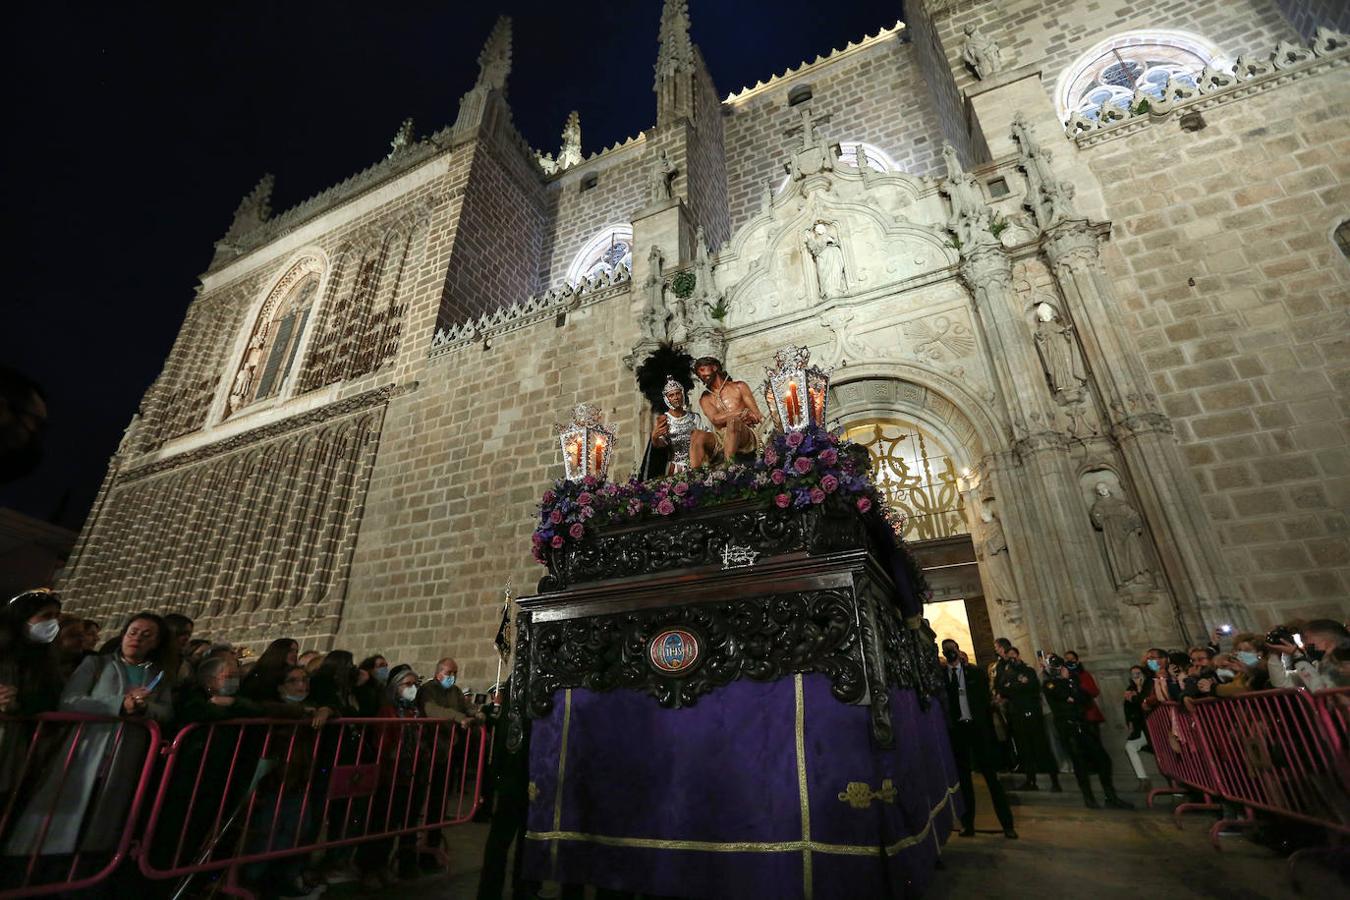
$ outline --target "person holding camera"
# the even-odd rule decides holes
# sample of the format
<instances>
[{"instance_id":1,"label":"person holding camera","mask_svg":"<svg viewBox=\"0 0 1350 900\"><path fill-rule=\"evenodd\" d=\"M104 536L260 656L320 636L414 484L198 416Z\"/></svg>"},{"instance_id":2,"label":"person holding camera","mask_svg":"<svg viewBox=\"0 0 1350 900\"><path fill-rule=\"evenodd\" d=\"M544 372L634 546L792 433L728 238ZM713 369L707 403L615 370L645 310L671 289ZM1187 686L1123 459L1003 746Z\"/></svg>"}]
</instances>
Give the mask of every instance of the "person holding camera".
<instances>
[{"instance_id":1,"label":"person holding camera","mask_svg":"<svg viewBox=\"0 0 1350 900\"><path fill-rule=\"evenodd\" d=\"M1041 704L1041 690L1038 676L1032 668L1020 660L1020 653L1017 648L1011 647L1006 650L1005 661L994 687L1002 702L1016 750L1018 769L1025 779L1015 790L1039 790L1038 774L1049 774L1052 792L1062 792L1058 768L1046 729Z\"/></svg>"},{"instance_id":2,"label":"person holding camera","mask_svg":"<svg viewBox=\"0 0 1350 900\"><path fill-rule=\"evenodd\" d=\"M1350 648L1350 633L1344 625L1331 619L1316 619L1303 624L1300 634L1295 635L1290 627L1279 626L1267 635L1265 643L1270 652L1268 666L1272 686L1278 688L1302 687L1310 691L1323 690L1339 686L1338 668L1341 651Z\"/></svg>"},{"instance_id":3,"label":"person holding camera","mask_svg":"<svg viewBox=\"0 0 1350 900\"><path fill-rule=\"evenodd\" d=\"M958 769L963 805L961 837L974 836L975 803L972 770L978 770L986 781L997 816L1006 838L1017 839L1011 808L1005 791L998 777L998 751L992 716L992 701L989 683L985 672L973 666L954 640L946 639L941 644L947 684L946 709L952 748Z\"/></svg>"},{"instance_id":4,"label":"person holding camera","mask_svg":"<svg viewBox=\"0 0 1350 900\"><path fill-rule=\"evenodd\" d=\"M1112 780L1112 762L1101 742L1100 723L1104 718L1081 682L1081 665L1076 672L1061 656L1052 654L1043 660L1044 674L1043 689L1050 707L1057 734L1070 757L1075 778L1088 808L1101 808L1092 790L1090 775L1095 772L1101 783L1106 806L1115 809L1133 809L1133 805L1123 800L1116 794Z\"/></svg>"}]
</instances>

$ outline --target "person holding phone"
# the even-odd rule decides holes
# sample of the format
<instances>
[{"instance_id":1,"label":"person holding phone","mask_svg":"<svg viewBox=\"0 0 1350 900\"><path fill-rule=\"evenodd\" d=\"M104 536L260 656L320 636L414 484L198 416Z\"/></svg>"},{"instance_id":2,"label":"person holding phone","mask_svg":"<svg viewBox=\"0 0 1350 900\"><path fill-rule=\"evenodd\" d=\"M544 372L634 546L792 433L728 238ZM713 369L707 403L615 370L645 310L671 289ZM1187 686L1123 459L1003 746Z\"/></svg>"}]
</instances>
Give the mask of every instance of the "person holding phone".
<instances>
[{"instance_id":1,"label":"person holding phone","mask_svg":"<svg viewBox=\"0 0 1350 900\"><path fill-rule=\"evenodd\" d=\"M1098 775L1107 807L1125 810L1134 809L1133 805L1118 797L1113 785L1111 760L1101 743L1100 724L1091 713L1101 715L1093 700L1093 694L1083 688L1082 671L1075 655L1073 668L1064 657L1051 654L1044 659L1044 690L1060 740L1069 756L1086 807L1097 810L1101 806L1094 795L1090 777L1094 773Z\"/></svg>"},{"instance_id":2,"label":"person holding phone","mask_svg":"<svg viewBox=\"0 0 1350 900\"><path fill-rule=\"evenodd\" d=\"M150 734L144 729L113 724L91 724L67 738L79 745L62 749L54 758L71 760L70 766L50 766L13 830L3 852L10 855L49 855L77 853L93 856L111 852L126 825L126 812L137 784L137 773L145 757ZM155 613L143 612L132 616L107 652L84 659L62 692L60 710L126 719L147 718L166 723L172 719L171 674L177 672L177 657L167 624ZM50 827L43 828L50 814Z\"/></svg>"}]
</instances>

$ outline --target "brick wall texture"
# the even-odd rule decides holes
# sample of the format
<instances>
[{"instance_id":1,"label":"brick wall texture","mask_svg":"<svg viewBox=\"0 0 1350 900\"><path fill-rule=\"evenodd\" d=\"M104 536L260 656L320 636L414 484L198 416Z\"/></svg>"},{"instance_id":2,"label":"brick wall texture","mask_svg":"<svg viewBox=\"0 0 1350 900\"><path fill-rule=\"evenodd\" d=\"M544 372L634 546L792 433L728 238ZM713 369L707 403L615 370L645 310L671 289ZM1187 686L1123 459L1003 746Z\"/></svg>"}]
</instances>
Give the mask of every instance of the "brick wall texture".
<instances>
[{"instance_id":1,"label":"brick wall texture","mask_svg":"<svg viewBox=\"0 0 1350 900\"><path fill-rule=\"evenodd\" d=\"M201 633L259 644L285 631L311 646L382 652L425 668L447 652L459 656L468 682L484 687L496 664L491 644L506 580L526 594L539 576L528 541L540 492L559 474L553 426L579 401L600 401L621 435L616 474L626 478L642 450L643 412L623 358L636 343L637 290L616 286L570 310L434 354L433 333L559 284L585 242L648 203L653 160L664 149L679 170L671 187L715 249L758 212L765 184L781 182L799 119L788 92L809 84L821 135L875 144L912 175L939 176L944 138L971 153L961 91L973 78L957 61L961 28L970 21L1042 71L1048 97L1060 72L1093 44L1121 30L1150 27L1192 30L1235 54L1295 38L1345 6L1318 0L1173 0L1167 3L916 2L913 30L840 55L726 103L699 62L694 120L670 121L556 176L545 177L525 150L499 97L480 128L356 191L324 212L206 275L173 349L115 458L61 585L73 605L110 624L139 606L195 612ZM1350 591L1350 321L1350 265L1331 241L1332 229L1350 214L1350 105L1343 68L1204 111L1205 129L1184 133L1169 119L1079 151L1043 134L1059 165L1077 165L1076 182L1098 181L1113 235L1106 249L1126 341L1137 351L1171 420L1242 596L1260 623L1337 608ZM306 253L321 261L321 288L295 373L277 396L223 415L227 393L267 292Z\"/></svg>"}]
</instances>

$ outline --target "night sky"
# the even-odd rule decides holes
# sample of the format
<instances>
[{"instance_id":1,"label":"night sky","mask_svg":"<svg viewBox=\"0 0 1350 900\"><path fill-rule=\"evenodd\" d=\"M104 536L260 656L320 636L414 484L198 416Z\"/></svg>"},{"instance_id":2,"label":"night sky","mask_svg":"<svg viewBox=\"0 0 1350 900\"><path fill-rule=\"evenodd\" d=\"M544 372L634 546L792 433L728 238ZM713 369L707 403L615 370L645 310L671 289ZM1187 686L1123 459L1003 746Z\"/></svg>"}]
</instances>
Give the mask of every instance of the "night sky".
<instances>
[{"instance_id":1,"label":"night sky","mask_svg":"<svg viewBox=\"0 0 1350 900\"><path fill-rule=\"evenodd\" d=\"M277 214L382 158L400 121L412 115L421 136L453 123L461 94L473 85L478 52L498 13L514 16L513 67L507 89L517 125L531 145L555 152L568 110L579 109L587 154L654 124L653 70L660 0L477 3L427 2L48 3L13 7L8 31L10 272L19 274L3 300L0 360L41 383L50 411L45 456L37 471L0 489L0 504L78 529L125 427L169 351L198 281L241 198L266 171L276 173L273 209ZM805 0L690 0L692 29L722 96L902 18L899 0L833 3Z\"/></svg>"}]
</instances>

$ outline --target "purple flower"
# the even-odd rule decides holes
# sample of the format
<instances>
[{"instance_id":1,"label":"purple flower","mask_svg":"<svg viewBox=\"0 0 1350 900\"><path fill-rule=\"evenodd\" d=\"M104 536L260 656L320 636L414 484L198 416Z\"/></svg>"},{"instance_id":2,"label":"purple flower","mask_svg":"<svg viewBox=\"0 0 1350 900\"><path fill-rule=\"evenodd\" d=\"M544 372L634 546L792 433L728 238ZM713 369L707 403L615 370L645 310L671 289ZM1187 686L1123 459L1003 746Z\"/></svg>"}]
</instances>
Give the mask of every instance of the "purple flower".
<instances>
[{"instance_id":1,"label":"purple flower","mask_svg":"<svg viewBox=\"0 0 1350 900\"><path fill-rule=\"evenodd\" d=\"M555 535L551 541L551 546L556 549L561 549L564 545L564 539L562 535Z\"/></svg>"},{"instance_id":2,"label":"purple flower","mask_svg":"<svg viewBox=\"0 0 1350 900\"><path fill-rule=\"evenodd\" d=\"M681 496L685 495L688 492L689 488L688 484L684 482L678 482L673 487L674 493Z\"/></svg>"},{"instance_id":3,"label":"purple flower","mask_svg":"<svg viewBox=\"0 0 1350 900\"><path fill-rule=\"evenodd\" d=\"M547 490L544 494L542 500L543 505L550 505L556 501L556 493L552 490Z\"/></svg>"},{"instance_id":4,"label":"purple flower","mask_svg":"<svg viewBox=\"0 0 1350 900\"><path fill-rule=\"evenodd\" d=\"M825 465L833 465L837 462L838 456L837 452L833 447L828 447L819 453L819 458Z\"/></svg>"},{"instance_id":5,"label":"purple flower","mask_svg":"<svg viewBox=\"0 0 1350 900\"><path fill-rule=\"evenodd\" d=\"M788 433L785 440L788 446L794 448L798 447L803 442L804 438L801 432L792 431Z\"/></svg>"},{"instance_id":6,"label":"purple flower","mask_svg":"<svg viewBox=\"0 0 1350 900\"><path fill-rule=\"evenodd\" d=\"M667 516L673 513L675 510L673 503L668 499L662 498L656 508L657 512L661 515Z\"/></svg>"},{"instance_id":7,"label":"purple flower","mask_svg":"<svg viewBox=\"0 0 1350 900\"><path fill-rule=\"evenodd\" d=\"M593 517L595 513L593 507L586 506L582 508L580 512L583 519L588 519Z\"/></svg>"},{"instance_id":8,"label":"purple flower","mask_svg":"<svg viewBox=\"0 0 1350 900\"><path fill-rule=\"evenodd\" d=\"M583 523L573 523L569 530L569 535L574 539L578 540L582 538L585 531Z\"/></svg>"},{"instance_id":9,"label":"purple flower","mask_svg":"<svg viewBox=\"0 0 1350 900\"><path fill-rule=\"evenodd\" d=\"M581 483L588 489L594 488L597 483L597 479L592 475L586 475Z\"/></svg>"},{"instance_id":10,"label":"purple flower","mask_svg":"<svg viewBox=\"0 0 1350 900\"><path fill-rule=\"evenodd\" d=\"M591 493L583 491L577 498L577 503L584 507L592 504L594 499Z\"/></svg>"},{"instance_id":11,"label":"purple flower","mask_svg":"<svg viewBox=\"0 0 1350 900\"><path fill-rule=\"evenodd\" d=\"M794 463L794 467L797 473L804 475L810 472L813 466L812 460L805 457L798 457Z\"/></svg>"},{"instance_id":12,"label":"purple flower","mask_svg":"<svg viewBox=\"0 0 1350 900\"><path fill-rule=\"evenodd\" d=\"M765 450L763 460L766 464L771 466L776 465L778 458L777 454L774 449L771 447Z\"/></svg>"},{"instance_id":13,"label":"purple flower","mask_svg":"<svg viewBox=\"0 0 1350 900\"><path fill-rule=\"evenodd\" d=\"M782 485L786 478L786 473L781 469L774 469L770 474L770 480L776 485Z\"/></svg>"},{"instance_id":14,"label":"purple flower","mask_svg":"<svg viewBox=\"0 0 1350 900\"><path fill-rule=\"evenodd\" d=\"M857 499L856 504L857 509L862 513L866 513L872 508L872 502L868 497L864 496Z\"/></svg>"},{"instance_id":15,"label":"purple flower","mask_svg":"<svg viewBox=\"0 0 1350 900\"><path fill-rule=\"evenodd\" d=\"M809 495L811 503L816 505L823 503L826 497L826 492L819 488L812 488Z\"/></svg>"},{"instance_id":16,"label":"purple flower","mask_svg":"<svg viewBox=\"0 0 1350 900\"><path fill-rule=\"evenodd\" d=\"M553 524L558 524L562 522L563 516L562 511L555 509L549 515L549 521Z\"/></svg>"},{"instance_id":17,"label":"purple flower","mask_svg":"<svg viewBox=\"0 0 1350 900\"><path fill-rule=\"evenodd\" d=\"M775 496L774 501L778 508L787 508L791 502L791 497L786 493L780 493Z\"/></svg>"},{"instance_id":18,"label":"purple flower","mask_svg":"<svg viewBox=\"0 0 1350 900\"><path fill-rule=\"evenodd\" d=\"M826 493L832 493L839 487L839 481L835 476L828 474L821 479L820 488Z\"/></svg>"}]
</instances>

